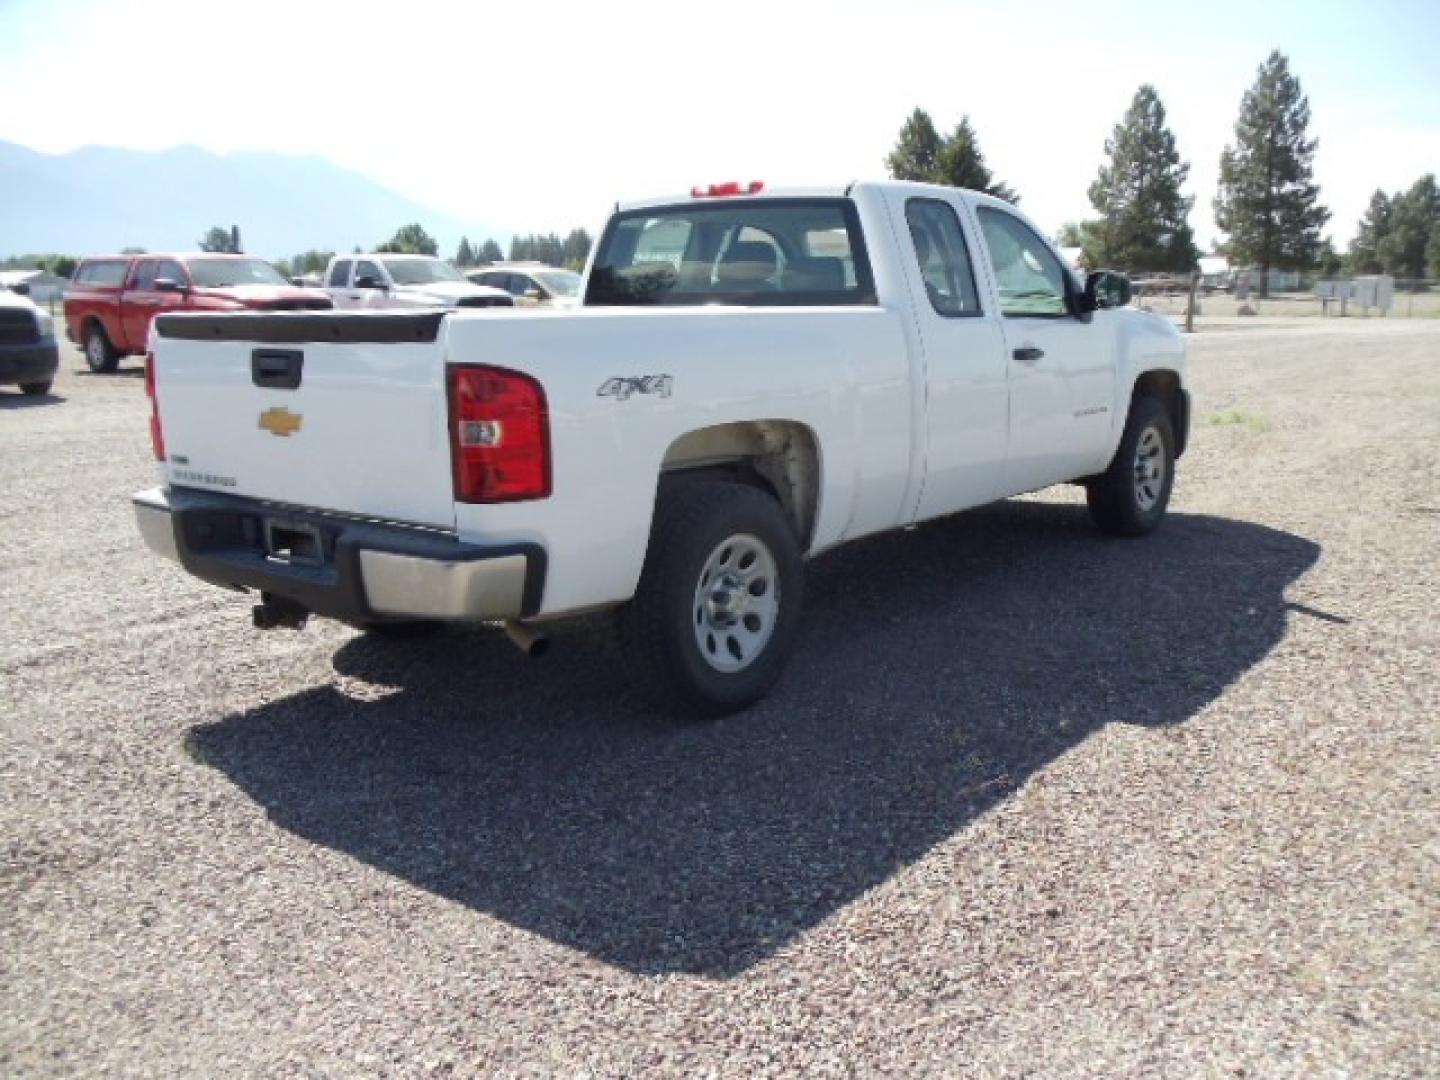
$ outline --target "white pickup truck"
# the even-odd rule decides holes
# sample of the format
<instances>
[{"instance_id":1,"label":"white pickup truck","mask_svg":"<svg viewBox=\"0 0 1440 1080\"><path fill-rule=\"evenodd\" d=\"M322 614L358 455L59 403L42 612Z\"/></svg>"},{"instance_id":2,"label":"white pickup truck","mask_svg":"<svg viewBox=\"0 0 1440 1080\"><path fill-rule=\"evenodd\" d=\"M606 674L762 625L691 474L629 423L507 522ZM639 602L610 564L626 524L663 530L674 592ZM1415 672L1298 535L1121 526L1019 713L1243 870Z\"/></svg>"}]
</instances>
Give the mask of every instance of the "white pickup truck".
<instances>
[{"instance_id":1,"label":"white pickup truck","mask_svg":"<svg viewBox=\"0 0 1440 1080\"><path fill-rule=\"evenodd\" d=\"M384 253L373 253L333 257L327 267L324 280L326 289L337 309L379 310L514 306L514 301L508 291L471 282L450 264L434 256Z\"/></svg>"},{"instance_id":2,"label":"white pickup truck","mask_svg":"<svg viewBox=\"0 0 1440 1080\"><path fill-rule=\"evenodd\" d=\"M419 620L498 622L532 651L542 646L545 621L609 608L642 687L687 714L725 714L759 699L778 678L799 633L807 559L847 541L1070 480L1084 484L1097 527L1119 536L1149 533L1163 518L1191 416L1184 343L1169 321L1128 307L1129 283L1103 271L1079 283L1042 235L1010 204L970 191L904 183L856 183L851 186L768 192L758 185L716 184L684 196L616 206L587 267L583 306L569 311L344 312L160 316L148 363L152 437L166 483L133 499L148 545L206 581L260 593L256 625L298 625L311 613L377 628Z\"/></svg>"}]
</instances>

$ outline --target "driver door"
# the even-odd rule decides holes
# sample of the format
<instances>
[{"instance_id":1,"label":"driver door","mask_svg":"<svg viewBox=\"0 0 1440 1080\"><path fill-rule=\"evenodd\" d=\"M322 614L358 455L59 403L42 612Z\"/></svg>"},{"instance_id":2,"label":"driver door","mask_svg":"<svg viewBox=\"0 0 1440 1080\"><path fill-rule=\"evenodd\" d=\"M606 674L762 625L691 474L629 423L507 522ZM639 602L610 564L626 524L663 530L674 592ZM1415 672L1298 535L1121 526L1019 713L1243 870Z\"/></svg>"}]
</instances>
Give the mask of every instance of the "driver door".
<instances>
[{"instance_id":1,"label":"driver door","mask_svg":"<svg viewBox=\"0 0 1440 1080\"><path fill-rule=\"evenodd\" d=\"M1050 245L1020 216L988 203L975 207L988 257L990 275L1005 337L1009 407L1009 425L1002 495L1019 494L1093 473L1109 442L1113 396L1113 336L1107 332L1108 321L1082 320L1075 314L1079 288Z\"/></svg>"}]
</instances>

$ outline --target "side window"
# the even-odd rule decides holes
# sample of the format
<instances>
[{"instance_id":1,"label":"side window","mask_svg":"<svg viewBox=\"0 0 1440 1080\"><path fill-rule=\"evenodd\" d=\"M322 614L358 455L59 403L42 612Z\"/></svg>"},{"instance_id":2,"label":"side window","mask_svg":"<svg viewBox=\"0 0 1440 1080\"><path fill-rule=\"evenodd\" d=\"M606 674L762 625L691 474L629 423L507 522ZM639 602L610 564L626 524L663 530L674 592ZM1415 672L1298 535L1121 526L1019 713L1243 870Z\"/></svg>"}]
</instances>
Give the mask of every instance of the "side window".
<instances>
[{"instance_id":1,"label":"side window","mask_svg":"<svg viewBox=\"0 0 1440 1080\"><path fill-rule=\"evenodd\" d=\"M974 317L982 314L975 283L972 264L961 226L952 205L937 199L910 199L906 205L906 215L922 279L931 304L938 314L948 317Z\"/></svg>"},{"instance_id":2,"label":"side window","mask_svg":"<svg viewBox=\"0 0 1440 1080\"><path fill-rule=\"evenodd\" d=\"M157 275L157 263L153 260L141 260L137 265L130 287L136 290L152 290L154 286L154 281Z\"/></svg>"},{"instance_id":3,"label":"side window","mask_svg":"<svg viewBox=\"0 0 1440 1080\"><path fill-rule=\"evenodd\" d=\"M980 207L978 215L993 265L1002 313L1008 317L1051 317L1068 315L1065 281L1066 272L1045 242L1017 217L991 207Z\"/></svg>"},{"instance_id":4,"label":"side window","mask_svg":"<svg viewBox=\"0 0 1440 1080\"><path fill-rule=\"evenodd\" d=\"M517 274L511 274L508 278L508 282L507 287L509 292L516 297L523 297L530 287L530 281L525 275Z\"/></svg>"},{"instance_id":5,"label":"side window","mask_svg":"<svg viewBox=\"0 0 1440 1080\"><path fill-rule=\"evenodd\" d=\"M343 288L347 286L351 261L342 259L337 261L331 269L327 284L331 287Z\"/></svg>"},{"instance_id":6,"label":"side window","mask_svg":"<svg viewBox=\"0 0 1440 1080\"><path fill-rule=\"evenodd\" d=\"M385 278L377 264L371 261L360 261L356 263L355 276L356 284L364 277L369 277L377 284L384 284Z\"/></svg>"},{"instance_id":7,"label":"side window","mask_svg":"<svg viewBox=\"0 0 1440 1080\"><path fill-rule=\"evenodd\" d=\"M184 287L188 282L188 278L183 267L179 263L172 260L164 260L159 263L155 276L157 278L166 278Z\"/></svg>"}]
</instances>

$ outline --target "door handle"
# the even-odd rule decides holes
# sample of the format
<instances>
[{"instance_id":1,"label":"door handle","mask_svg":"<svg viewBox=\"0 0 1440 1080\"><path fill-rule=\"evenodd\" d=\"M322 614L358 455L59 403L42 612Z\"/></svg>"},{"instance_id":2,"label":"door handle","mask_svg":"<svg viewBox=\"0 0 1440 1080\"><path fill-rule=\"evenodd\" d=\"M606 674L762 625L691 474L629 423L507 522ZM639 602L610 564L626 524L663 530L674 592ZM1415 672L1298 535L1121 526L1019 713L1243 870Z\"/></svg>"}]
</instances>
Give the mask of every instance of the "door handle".
<instances>
[{"instance_id":1,"label":"door handle","mask_svg":"<svg viewBox=\"0 0 1440 1080\"><path fill-rule=\"evenodd\" d=\"M1039 361L1044 355L1044 351L1038 347L1032 346L1024 346L1013 350L1012 356L1015 361L1026 364L1033 364Z\"/></svg>"}]
</instances>

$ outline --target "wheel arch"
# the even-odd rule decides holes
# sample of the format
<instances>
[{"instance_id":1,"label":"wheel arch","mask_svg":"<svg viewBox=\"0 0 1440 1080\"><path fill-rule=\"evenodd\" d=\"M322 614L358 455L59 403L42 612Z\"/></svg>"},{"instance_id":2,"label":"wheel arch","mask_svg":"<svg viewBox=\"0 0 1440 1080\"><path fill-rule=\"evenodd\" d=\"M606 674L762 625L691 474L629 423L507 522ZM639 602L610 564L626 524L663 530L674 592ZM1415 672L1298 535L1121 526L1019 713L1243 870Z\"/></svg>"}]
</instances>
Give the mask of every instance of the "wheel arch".
<instances>
[{"instance_id":1,"label":"wheel arch","mask_svg":"<svg viewBox=\"0 0 1440 1080\"><path fill-rule=\"evenodd\" d=\"M781 419L762 419L722 423L693 430L675 438L663 454L659 478L712 476L753 485L775 497L794 524L803 551L810 550L818 517L822 470L819 441L811 427L801 422Z\"/></svg>"},{"instance_id":2,"label":"wheel arch","mask_svg":"<svg viewBox=\"0 0 1440 1080\"><path fill-rule=\"evenodd\" d=\"M1188 396L1185 392L1178 371L1166 368L1154 368L1138 373L1132 387L1129 404L1132 408L1135 401L1142 397L1154 397L1162 403L1169 414L1175 439L1174 456L1178 459L1183 453L1187 445L1190 422Z\"/></svg>"}]
</instances>

